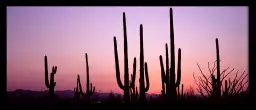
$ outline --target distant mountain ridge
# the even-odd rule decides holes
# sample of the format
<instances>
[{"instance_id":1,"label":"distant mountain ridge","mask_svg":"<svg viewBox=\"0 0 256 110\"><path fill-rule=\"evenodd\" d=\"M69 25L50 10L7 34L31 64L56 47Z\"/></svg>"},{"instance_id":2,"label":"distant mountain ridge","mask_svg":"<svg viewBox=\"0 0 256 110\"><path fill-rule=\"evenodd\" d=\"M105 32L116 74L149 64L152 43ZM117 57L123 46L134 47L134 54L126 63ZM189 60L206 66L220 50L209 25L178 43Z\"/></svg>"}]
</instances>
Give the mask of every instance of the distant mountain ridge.
<instances>
[{"instance_id":1,"label":"distant mountain ridge","mask_svg":"<svg viewBox=\"0 0 256 110\"><path fill-rule=\"evenodd\" d=\"M44 97L48 95L49 94L48 91L36 91L28 90L18 89L14 91L7 91L7 93L8 97L13 98L35 98ZM72 90L64 90L62 91L55 91L55 93L59 98L64 99L70 98L74 98L74 91ZM99 97L97 98L103 99L108 98L108 97L110 93L95 93L92 98ZM154 98L158 96L160 95L158 94L146 94L146 96L148 99L151 95L152 98ZM116 93L113 94L116 96L121 96L122 98L122 94Z\"/></svg>"}]
</instances>

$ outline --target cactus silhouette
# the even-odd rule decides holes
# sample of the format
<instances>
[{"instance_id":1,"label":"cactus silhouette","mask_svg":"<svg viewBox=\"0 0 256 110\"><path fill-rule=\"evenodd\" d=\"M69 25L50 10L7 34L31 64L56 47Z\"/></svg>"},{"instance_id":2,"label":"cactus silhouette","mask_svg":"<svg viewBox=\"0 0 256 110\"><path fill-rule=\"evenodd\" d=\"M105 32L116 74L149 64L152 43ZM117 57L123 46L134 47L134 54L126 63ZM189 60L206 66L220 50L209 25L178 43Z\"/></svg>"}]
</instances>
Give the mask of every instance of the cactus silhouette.
<instances>
[{"instance_id":1,"label":"cactus silhouette","mask_svg":"<svg viewBox=\"0 0 256 110\"><path fill-rule=\"evenodd\" d=\"M74 92L76 101L79 101L80 95L80 94L79 90L81 85L80 82L80 77L81 76L77 75L77 83L75 89L74 87Z\"/></svg>"},{"instance_id":2,"label":"cactus silhouette","mask_svg":"<svg viewBox=\"0 0 256 110\"><path fill-rule=\"evenodd\" d=\"M227 97L229 94L228 95L229 91L229 86L227 85L229 85L227 80L225 80L225 88L223 94L224 97Z\"/></svg>"},{"instance_id":3,"label":"cactus silhouette","mask_svg":"<svg viewBox=\"0 0 256 110\"><path fill-rule=\"evenodd\" d=\"M136 85L136 89L135 93L136 99L137 99L139 95L138 94L137 86Z\"/></svg>"},{"instance_id":4,"label":"cactus silhouette","mask_svg":"<svg viewBox=\"0 0 256 110\"><path fill-rule=\"evenodd\" d=\"M180 85L181 77L181 50L179 47L178 52L178 63L177 74L177 78L176 80L175 73L175 55L174 38L173 20L173 17L172 8L170 8L170 42L171 62L170 60L171 67L169 71L168 47L167 43L165 44L166 54L166 73L164 73L164 67L162 59L162 58L161 54L159 58L160 62L161 69L162 83L162 94L165 95L165 93L168 97L169 100L169 98L174 101L177 99L177 93L176 88ZM165 89L163 82L165 83L166 87L166 92Z\"/></svg>"},{"instance_id":5,"label":"cactus silhouette","mask_svg":"<svg viewBox=\"0 0 256 110\"><path fill-rule=\"evenodd\" d=\"M219 45L217 37L216 40L216 51L217 65L217 69L216 67L217 71L217 79L216 84L217 82L216 87L216 98L220 99L221 97L221 87L220 72L220 65L219 50Z\"/></svg>"},{"instance_id":6,"label":"cactus silhouette","mask_svg":"<svg viewBox=\"0 0 256 110\"><path fill-rule=\"evenodd\" d=\"M178 89L177 94L178 97L176 98L180 99L180 86L178 86L177 89Z\"/></svg>"},{"instance_id":7,"label":"cactus silhouette","mask_svg":"<svg viewBox=\"0 0 256 110\"><path fill-rule=\"evenodd\" d=\"M80 82L80 77L79 79L79 83L80 87L79 85L80 89L80 93L86 98L88 102L90 102L90 98L95 92L95 87L93 87L92 83L90 83L89 73L89 69L88 58L87 53L85 54L86 62L86 74L87 78L86 83L86 93L83 93L82 88Z\"/></svg>"},{"instance_id":8,"label":"cactus silhouette","mask_svg":"<svg viewBox=\"0 0 256 110\"><path fill-rule=\"evenodd\" d=\"M169 78L165 76L164 68L163 63L162 57L161 54L159 58L160 60L161 74L162 88L161 92L162 98L165 98L166 94L166 90L165 87L167 83L165 83L167 79L165 78Z\"/></svg>"},{"instance_id":9,"label":"cactus silhouette","mask_svg":"<svg viewBox=\"0 0 256 110\"><path fill-rule=\"evenodd\" d=\"M56 74L57 70L57 66L54 66L52 67L52 71L50 75L50 81L49 83L48 74L48 63L47 56L44 56L45 70L45 86L49 89L49 93L51 97L54 97L55 96L54 89L56 85L56 82L54 80L54 75Z\"/></svg>"},{"instance_id":10,"label":"cactus silhouette","mask_svg":"<svg viewBox=\"0 0 256 110\"><path fill-rule=\"evenodd\" d=\"M217 68L216 66L217 73L217 77L216 79L215 75L212 74L212 90L211 97L217 100L219 100L221 97L221 87L220 72L220 66L219 51L219 47L218 40L216 37L216 55L217 61L216 59L217 63Z\"/></svg>"},{"instance_id":11,"label":"cactus silhouette","mask_svg":"<svg viewBox=\"0 0 256 110\"><path fill-rule=\"evenodd\" d=\"M123 85L120 78L120 74L119 61L118 56L117 43L115 35L114 38L114 48L115 60L116 74L116 78L118 86L124 91L124 99L126 103L128 103L130 99L130 96L129 91L131 87L134 87L135 81L136 72L135 72L134 73L133 77L134 79L132 79L132 85L133 86L129 85L129 76L128 59L128 48L127 39L126 24L126 20L125 13L123 13L123 22L124 38L124 83ZM136 58L134 58L134 69L133 67L134 71L137 71L136 70Z\"/></svg>"},{"instance_id":12,"label":"cactus silhouette","mask_svg":"<svg viewBox=\"0 0 256 110\"><path fill-rule=\"evenodd\" d=\"M181 85L182 87L180 92L180 86L178 86L178 98L179 100L183 98L183 89L184 85L183 84Z\"/></svg>"},{"instance_id":13,"label":"cactus silhouette","mask_svg":"<svg viewBox=\"0 0 256 110\"><path fill-rule=\"evenodd\" d=\"M183 99L184 94L183 96L184 91L183 93L184 87L183 83L182 85L182 89L181 94L181 99Z\"/></svg>"},{"instance_id":14,"label":"cactus silhouette","mask_svg":"<svg viewBox=\"0 0 256 110\"><path fill-rule=\"evenodd\" d=\"M148 69L147 62L145 62L145 69L146 81L146 85L145 87L144 76L144 54L143 39L143 27L141 23L140 28L140 78L139 82L140 86L140 101L143 102L146 100L146 96L145 98L146 93L149 89L150 84L149 84Z\"/></svg>"},{"instance_id":15,"label":"cactus silhouette","mask_svg":"<svg viewBox=\"0 0 256 110\"><path fill-rule=\"evenodd\" d=\"M131 95L132 99L136 99L136 93L135 86L136 72L136 58L134 58L133 69L133 74L131 74L131 78L132 80L130 82Z\"/></svg>"}]
</instances>

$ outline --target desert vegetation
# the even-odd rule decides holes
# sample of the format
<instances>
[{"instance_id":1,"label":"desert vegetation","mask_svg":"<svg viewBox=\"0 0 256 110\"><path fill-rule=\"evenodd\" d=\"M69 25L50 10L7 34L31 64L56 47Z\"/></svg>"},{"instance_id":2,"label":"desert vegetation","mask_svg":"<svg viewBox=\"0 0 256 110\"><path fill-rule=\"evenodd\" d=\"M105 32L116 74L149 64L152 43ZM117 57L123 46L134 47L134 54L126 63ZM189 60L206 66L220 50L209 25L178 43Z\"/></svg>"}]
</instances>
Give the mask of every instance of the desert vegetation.
<instances>
[{"instance_id":1,"label":"desert vegetation","mask_svg":"<svg viewBox=\"0 0 256 110\"><path fill-rule=\"evenodd\" d=\"M73 90L74 97L68 100L62 100L55 94L55 90L56 82L54 81L54 77L59 77L56 75L57 71L57 66L53 66L50 75L50 82L48 76L48 63L47 56L44 56L45 72L45 85L49 92L46 96L50 97L49 99L41 98L36 99L39 100L48 100L44 102L49 104L49 100L53 100L57 103L85 104L100 103L157 103L161 104L165 103L169 104L178 103L229 103L233 102L238 103L243 103L247 101L248 92L248 75L245 71L240 75L238 75L239 71L234 72L235 69L230 69L229 67L221 71L221 64L219 48L219 40L221 39L215 38L216 52L216 60L212 69L209 62L208 67L209 74L205 74L202 70L198 63L197 65L201 73L201 76L197 76L193 75L194 80L198 88L191 88L185 92L184 87L185 85L181 82L182 74L181 65L182 67L182 59L181 48L178 48L178 56L177 66L175 63L175 49L173 14L172 8L170 8L170 44L166 43L165 46L165 54L166 60L164 66L163 55L155 58L159 58L160 66L159 76L161 76L161 84L158 85L162 87L161 94L155 97L151 96L147 97L147 93L150 87L150 80L147 62L144 59L143 30L143 24L140 25L140 64L139 83L138 87L135 82L136 80L136 66L137 62L136 57L134 57L133 64L132 74L129 74L128 61L128 46L126 20L126 16L123 12L123 20L124 62L124 79L122 83L121 78L121 74L119 66L119 61L117 45L117 39L114 35L113 41L114 45L115 71L117 84L119 88L123 90L123 94L117 95L111 92L106 99L100 99L97 95L96 88L90 81L89 64L88 55L89 54L85 53L86 65L86 93L83 92L79 73L77 76L77 83ZM232 79L227 76L231 74L235 74L235 78ZM195 90L201 94L199 95L195 95ZM168 53L170 48L170 54ZM38 103L44 103L39 101Z\"/></svg>"}]
</instances>

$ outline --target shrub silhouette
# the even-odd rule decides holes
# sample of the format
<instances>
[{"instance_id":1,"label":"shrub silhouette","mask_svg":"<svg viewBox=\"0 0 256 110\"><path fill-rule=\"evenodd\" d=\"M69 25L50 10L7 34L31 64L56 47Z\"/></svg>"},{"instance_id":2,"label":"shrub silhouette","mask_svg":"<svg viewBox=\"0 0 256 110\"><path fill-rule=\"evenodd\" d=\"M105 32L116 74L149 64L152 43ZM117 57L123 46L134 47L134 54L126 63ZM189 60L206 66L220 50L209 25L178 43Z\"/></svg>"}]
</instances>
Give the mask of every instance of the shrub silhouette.
<instances>
[{"instance_id":1,"label":"shrub silhouette","mask_svg":"<svg viewBox=\"0 0 256 110\"><path fill-rule=\"evenodd\" d=\"M235 77L232 82L230 78L228 79L230 80L225 80L225 79L229 74L233 72L234 69L233 69L226 74L226 72L229 68L229 67L225 69L220 73L220 66L219 49L219 45L217 37L216 39L216 55L217 59L214 63L214 65L212 69L210 67L208 61L208 68L210 73L211 74L207 77L202 71L198 63L197 65L203 77L202 79L199 75L198 80L196 79L194 73L193 76L195 81L197 85L197 91L204 97L210 97L212 101L219 102L222 98L226 98L232 96L240 94L240 93L244 91L241 91L245 85L246 84L248 83L248 79L245 83L244 80L248 75L249 74L245 74L245 71L241 74L239 78L237 77L238 75L238 70ZM216 69L217 70L216 75L217 73L217 77L216 79L214 73ZM223 81L225 81L225 90L223 86L223 84L224 86ZM215 62L217 62L217 67L215 67ZM206 96L203 91L204 91L208 94ZM211 78L211 82L210 80Z\"/></svg>"}]
</instances>

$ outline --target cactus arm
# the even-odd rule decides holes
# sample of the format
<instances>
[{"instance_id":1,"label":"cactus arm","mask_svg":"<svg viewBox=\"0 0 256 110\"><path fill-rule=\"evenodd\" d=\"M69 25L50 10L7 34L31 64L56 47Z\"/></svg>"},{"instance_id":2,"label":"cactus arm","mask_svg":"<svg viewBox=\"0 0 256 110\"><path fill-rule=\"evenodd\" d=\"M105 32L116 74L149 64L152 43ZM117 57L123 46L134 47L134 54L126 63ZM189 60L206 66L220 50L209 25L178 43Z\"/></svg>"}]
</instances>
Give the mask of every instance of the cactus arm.
<instances>
[{"instance_id":1,"label":"cactus arm","mask_svg":"<svg viewBox=\"0 0 256 110\"><path fill-rule=\"evenodd\" d=\"M57 71L57 66L55 66L53 72L55 75Z\"/></svg>"},{"instance_id":2,"label":"cactus arm","mask_svg":"<svg viewBox=\"0 0 256 110\"><path fill-rule=\"evenodd\" d=\"M90 84L89 71L88 57L87 53L85 53L86 65L86 93L89 93L90 91L90 87L89 89Z\"/></svg>"},{"instance_id":3,"label":"cactus arm","mask_svg":"<svg viewBox=\"0 0 256 110\"><path fill-rule=\"evenodd\" d=\"M89 96L93 95L95 92L95 86L94 88L91 82L90 85L90 89L88 93Z\"/></svg>"},{"instance_id":4,"label":"cactus arm","mask_svg":"<svg viewBox=\"0 0 256 110\"><path fill-rule=\"evenodd\" d=\"M184 86L182 83L182 91L181 96L183 96L183 92Z\"/></svg>"},{"instance_id":5,"label":"cactus arm","mask_svg":"<svg viewBox=\"0 0 256 110\"><path fill-rule=\"evenodd\" d=\"M138 92L137 87L136 85L136 96L138 96Z\"/></svg>"},{"instance_id":6,"label":"cactus arm","mask_svg":"<svg viewBox=\"0 0 256 110\"><path fill-rule=\"evenodd\" d=\"M166 78L163 64L162 56L160 55L159 57L161 70L162 86L162 92L165 93L165 87L164 83L166 82Z\"/></svg>"},{"instance_id":7,"label":"cactus arm","mask_svg":"<svg viewBox=\"0 0 256 110\"><path fill-rule=\"evenodd\" d=\"M90 93L92 96L95 92L95 88L92 84L91 82L91 86Z\"/></svg>"},{"instance_id":8,"label":"cactus arm","mask_svg":"<svg viewBox=\"0 0 256 110\"><path fill-rule=\"evenodd\" d=\"M56 74L57 70L57 66L53 66L52 71L52 73L50 75L50 85L49 86L53 88L56 86L56 82L54 82L54 75Z\"/></svg>"},{"instance_id":9,"label":"cactus arm","mask_svg":"<svg viewBox=\"0 0 256 110\"><path fill-rule=\"evenodd\" d=\"M82 86L80 80L80 76L78 74L77 78L78 77L77 79L79 88L80 93L83 94Z\"/></svg>"},{"instance_id":10,"label":"cactus arm","mask_svg":"<svg viewBox=\"0 0 256 110\"><path fill-rule=\"evenodd\" d=\"M133 89L131 88L129 88L129 93L131 94L131 98L133 95Z\"/></svg>"},{"instance_id":11,"label":"cactus arm","mask_svg":"<svg viewBox=\"0 0 256 110\"><path fill-rule=\"evenodd\" d=\"M130 81L130 84L131 94L135 94L135 79L134 81ZM131 74L131 78L132 80L134 75L132 74Z\"/></svg>"},{"instance_id":12,"label":"cactus arm","mask_svg":"<svg viewBox=\"0 0 256 110\"><path fill-rule=\"evenodd\" d=\"M169 68L169 64L168 51L168 44L166 43L165 45L166 49L165 47L166 51L166 76L169 76L170 72ZM169 77L166 77L166 82L169 83Z\"/></svg>"},{"instance_id":13,"label":"cactus arm","mask_svg":"<svg viewBox=\"0 0 256 110\"><path fill-rule=\"evenodd\" d=\"M165 77L166 89L166 93L169 94L170 90L170 74L169 63L168 50L168 45L166 42L165 46L166 54L166 71L165 75L166 73Z\"/></svg>"},{"instance_id":14,"label":"cactus arm","mask_svg":"<svg viewBox=\"0 0 256 110\"><path fill-rule=\"evenodd\" d=\"M178 91L177 89L178 93L178 97L180 97L180 86L178 86Z\"/></svg>"},{"instance_id":15,"label":"cactus arm","mask_svg":"<svg viewBox=\"0 0 256 110\"><path fill-rule=\"evenodd\" d=\"M76 88L75 86L74 91L74 93L77 93Z\"/></svg>"},{"instance_id":16,"label":"cactus arm","mask_svg":"<svg viewBox=\"0 0 256 110\"><path fill-rule=\"evenodd\" d=\"M134 89L135 88L135 84L136 72L136 58L134 58L133 69L133 74L130 75L132 75L131 79L132 77L132 88Z\"/></svg>"},{"instance_id":17,"label":"cactus arm","mask_svg":"<svg viewBox=\"0 0 256 110\"><path fill-rule=\"evenodd\" d=\"M132 80L130 82L130 88L133 88L133 85ZM131 74L131 80L132 78L133 80L133 74Z\"/></svg>"},{"instance_id":18,"label":"cactus arm","mask_svg":"<svg viewBox=\"0 0 256 110\"><path fill-rule=\"evenodd\" d=\"M181 50L179 47L178 52L178 62L177 75L176 87L178 87L180 85L181 77Z\"/></svg>"},{"instance_id":19,"label":"cactus arm","mask_svg":"<svg viewBox=\"0 0 256 110\"><path fill-rule=\"evenodd\" d=\"M44 56L45 70L45 85L47 88L51 88L50 87L48 76L48 65L47 56Z\"/></svg>"},{"instance_id":20,"label":"cactus arm","mask_svg":"<svg viewBox=\"0 0 256 110\"><path fill-rule=\"evenodd\" d=\"M114 46L115 60L116 74L116 79L119 87L124 90L124 86L121 81L120 77L120 73L119 62L118 55L117 44L116 37L114 37Z\"/></svg>"},{"instance_id":21,"label":"cactus arm","mask_svg":"<svg viewBox=\"0 0 256 110\"><path fill-rule=\"evenodd\" d=\"M93 89L92 83L90 83L90 87L88 88L90 88L88 93L90 93L94 90Z\"/></svg>"},{"instance_id":22,"label":"cactus arm","mask_svg":"<svg viewBox=\"0 0 256 110\"><path fill-rule=\"evenodd\" d=\"M219 45L217 37L216 40L216 50L217 64L217 94L219 98L221 96L221 92L220 85L221 87L220 78L220 65L219 52Z\"/></svg>"},{"instance_id":23,"label":"cactus arm","mask_svg":"<svg viewBox=\"0 0 256 110\"><path fill-rule=\"evenodd\" d=\"M145 69L146 83L145 92L149 90L149 86L150 86L149 82L148 69L147 62L145 62Z\"/></svg>"}]
</instances>

